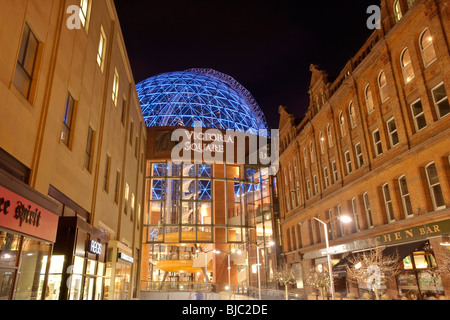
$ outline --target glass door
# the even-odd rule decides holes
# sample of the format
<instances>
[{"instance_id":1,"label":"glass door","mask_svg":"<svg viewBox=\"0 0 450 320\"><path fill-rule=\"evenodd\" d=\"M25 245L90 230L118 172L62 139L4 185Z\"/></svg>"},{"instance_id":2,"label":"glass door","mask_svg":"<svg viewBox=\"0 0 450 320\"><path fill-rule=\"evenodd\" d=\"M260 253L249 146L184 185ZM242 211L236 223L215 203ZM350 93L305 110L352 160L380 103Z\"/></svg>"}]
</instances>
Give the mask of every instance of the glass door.
<instances>
[{"instance_id":1,"label":"glass door","mask_svg":"<svg viewBox=\"0 0 450 320\"><path fill-rule=\"evenodd\" d=\"M11 291L14 279L15 274L15 270L9 270L5 269L5 270L0 269L0 301L10 300L11 298Z\"/></svg>"}]
</instances>

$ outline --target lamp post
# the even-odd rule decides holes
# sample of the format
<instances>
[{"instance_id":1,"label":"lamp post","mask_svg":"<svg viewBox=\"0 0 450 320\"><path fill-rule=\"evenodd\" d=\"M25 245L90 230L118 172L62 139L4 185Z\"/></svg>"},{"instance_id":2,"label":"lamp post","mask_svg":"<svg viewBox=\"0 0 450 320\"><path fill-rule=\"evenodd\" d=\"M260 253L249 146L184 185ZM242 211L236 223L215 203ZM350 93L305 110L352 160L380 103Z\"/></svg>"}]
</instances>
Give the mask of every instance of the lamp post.
<instances>
[{"instance_id":1,"label":"lamp post","mask_svg":"<svg viewBox=\"0 0 450 320\"><path fill-rule=\"evenodd\" d=\"M260 265L259 250L260 250L259 246L265 243L263 242L258 244L250 243L256 246L257 250L257 268L258 286L258 292L259 300L262 300L261 295L261 284L260 269ZM275 243L271 241L268 243L269 247L271 247L276 244Z\"/></svg>"},{"instance_id":2,"label":"lamp post","mask_svg":"<svg viewBox=\"0 0 450 320\"><path fill-rule=\"evenodd\" d=\"M312 218L317 221L322 224L323 224L324 228L326 242L327 256L328 266L330 281L330 288L332 296L332 300L335 300L335 296L334 281L332 273L331 255L330 253L329 246L328 225L326 225L334 219L339 219L342 221L340 222L348 223L352 221L351 217L346 216L343 216L339 217L334 217L326 221L325 222L315 217Z\"/></svg>"},{"instance_id":3,"label":"lamp post","mask_svg":"<svg viewBox=\"0 0 450 320\"><path fill-rule=\"evenodd\" d=\"M222 252L226 254L227 254L228 258L228 282L229 300L231 300L231 267L230 263L231 257L231 253L226 251L223 251L213 250L214 253L218 254ZM240 256L241 252L239 249L237 252Z\"/></svg>"}]
</instances>

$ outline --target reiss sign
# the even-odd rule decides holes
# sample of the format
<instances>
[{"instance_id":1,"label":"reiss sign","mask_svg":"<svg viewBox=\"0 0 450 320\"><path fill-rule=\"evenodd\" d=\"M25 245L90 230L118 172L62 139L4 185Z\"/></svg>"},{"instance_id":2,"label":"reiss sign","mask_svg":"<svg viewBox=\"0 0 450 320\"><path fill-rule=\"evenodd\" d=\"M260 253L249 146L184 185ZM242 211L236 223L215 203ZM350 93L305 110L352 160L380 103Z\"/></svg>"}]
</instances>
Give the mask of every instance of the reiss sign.
<instances>
[{"instance_id":1,"label":"reiss sign","mask_svg":"<svg viewBox=\"0 0 450 320\"><path fill-rule=\"evenodd\" d=\"M28 200L1 186L0 187L0 227L5 228L40 239L54 243L56 240L56 236L59 216L39 206Z\"/></svg>"}]
</instances>

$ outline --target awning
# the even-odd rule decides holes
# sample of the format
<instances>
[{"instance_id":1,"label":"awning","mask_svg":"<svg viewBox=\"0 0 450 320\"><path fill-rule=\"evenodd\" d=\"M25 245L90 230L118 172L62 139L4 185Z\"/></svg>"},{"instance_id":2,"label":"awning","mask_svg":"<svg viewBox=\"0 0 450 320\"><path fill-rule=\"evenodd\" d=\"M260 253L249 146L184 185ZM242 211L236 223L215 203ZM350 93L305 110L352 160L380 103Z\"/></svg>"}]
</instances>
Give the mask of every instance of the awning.
<instances>
[{"instance_id":1,"label":"awning","mask_svg":"<svg viewBox=\"0 0 450 320\"><path fill-rule=\"evenodd\" d=\"M417 249L423 246L428 240L414 242L396 246L385 247L382 253L385 256L395 256L397 253L398 257L396 263L400 262L406 257ZM346 275L347 271L346 267L348 266L351 267L351 260L353 260L364 253L370 251L368 250L364 251L353 253L351 253L343 259L333 267L333 272L334 276L341 277Z\"/></svg>"}]
</instances>

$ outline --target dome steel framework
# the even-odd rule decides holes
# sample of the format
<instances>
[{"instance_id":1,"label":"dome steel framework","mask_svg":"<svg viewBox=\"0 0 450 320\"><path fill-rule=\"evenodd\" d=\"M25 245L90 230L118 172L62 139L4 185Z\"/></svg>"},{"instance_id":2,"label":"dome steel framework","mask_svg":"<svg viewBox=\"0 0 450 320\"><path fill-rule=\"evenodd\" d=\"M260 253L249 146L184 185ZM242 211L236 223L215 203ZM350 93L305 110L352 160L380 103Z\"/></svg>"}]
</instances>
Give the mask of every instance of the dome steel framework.
<instances>
[{"instance_id":1,"label":"dome steel framework","mask_svg":"<svg viewBox=\"0 0 450 320\"><path fill-rule=\"evenodd\" d=\"M165 73L152 77L137 84L137 90L147 127L170 126L194 127L196 121L200 121L203 127L244 132L259 135L259 130L268 130L267 122L263 113L253 97L244 87L231 77L211 69L191 69L186 71Z\"/></svg>"}]
</instances>

